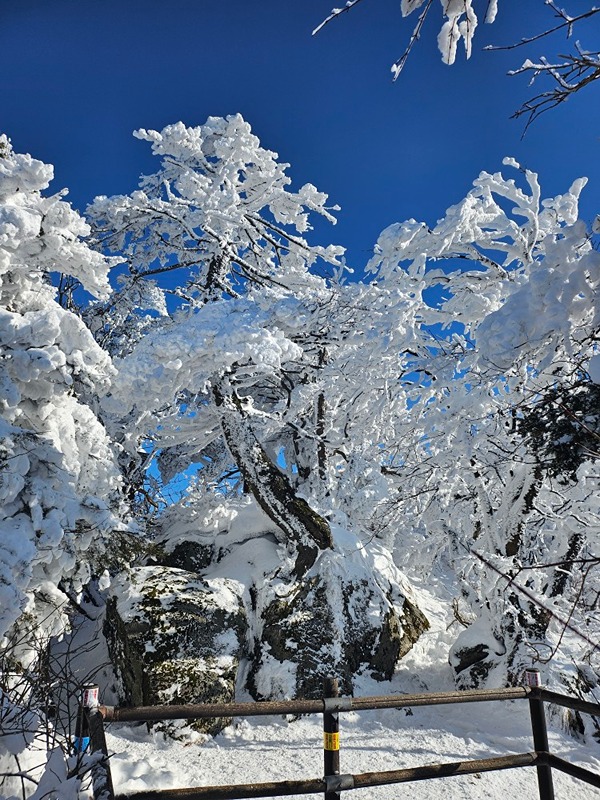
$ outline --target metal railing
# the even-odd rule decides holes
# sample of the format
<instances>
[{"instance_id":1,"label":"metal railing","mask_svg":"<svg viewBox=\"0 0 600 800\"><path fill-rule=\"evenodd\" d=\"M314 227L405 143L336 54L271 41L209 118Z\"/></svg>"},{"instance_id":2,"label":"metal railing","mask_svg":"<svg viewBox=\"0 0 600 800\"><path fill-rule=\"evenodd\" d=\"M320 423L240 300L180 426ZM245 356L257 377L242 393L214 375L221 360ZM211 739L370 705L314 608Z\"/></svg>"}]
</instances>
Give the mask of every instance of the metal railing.
<instances>
[{"instance_id":1,"label":"metal railing","mask_svg":"<svg viewBox=\"0 0 600 800\"><path fill-rule=\"evenodd\" d=\"M491 690L479 690L436 693L363 697L339 697L336 679L325 680L323 699L194 705L174 705L122 708L97 704L97 691L88 691L81 706L79 742L89 743L90 752L99 754L92 767L94 800L242 800L246 798L273 797L322 792L326 800L340 800L341 791L531 766L536 767L540 800L554 800L552 769L556 769L600 789L600 775L550 753L549 748L544 703L551 703L600 717L600 705L544 689L540 684L538 670L527 670L528 686ZM149 790L126 794L114 793L104 727L106 722L148 722L276 715L316 714L323 714L323 752L324 774L322 778L162 790ZM356 774L340 774L339 714L352 711L514 700L528 699L534 746L534 751L490 758L428 765L394 770Z\"/></svg>"}]
</instances>

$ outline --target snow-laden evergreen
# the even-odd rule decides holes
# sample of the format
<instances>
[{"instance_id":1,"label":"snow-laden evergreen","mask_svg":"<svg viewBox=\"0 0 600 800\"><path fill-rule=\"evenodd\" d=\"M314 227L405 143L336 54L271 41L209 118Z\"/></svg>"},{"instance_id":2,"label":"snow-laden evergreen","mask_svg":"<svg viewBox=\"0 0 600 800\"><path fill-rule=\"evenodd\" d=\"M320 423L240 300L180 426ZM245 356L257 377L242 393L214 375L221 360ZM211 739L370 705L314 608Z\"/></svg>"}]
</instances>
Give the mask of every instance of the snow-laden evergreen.
<instances>
[{"instance_id":1,"label":"snow-laden evergreen","mask_svg":"<svg viewBox=\"0 0 600 800\"><path fill-rule=\"evenodd\" d=\"M88 224L62 199L64 194L42 195L53 177L53 168L26 155L15 154L6 136L0 139L0 368L1 402L0 431L0 637L13 643L12 658L26 662L51 635L62 630L70 597L75 598L92 574L102 572L101 556L110 533L120 527L120 475L111 443L97 415L97 398L107 390L115 372L109 355L96 342L77 314L60 307L50 275L60 273L76 278L87 291L99 297L107 297L110 260L90 248L85 241L90 232Z\"/></svg>"}]
</instances>

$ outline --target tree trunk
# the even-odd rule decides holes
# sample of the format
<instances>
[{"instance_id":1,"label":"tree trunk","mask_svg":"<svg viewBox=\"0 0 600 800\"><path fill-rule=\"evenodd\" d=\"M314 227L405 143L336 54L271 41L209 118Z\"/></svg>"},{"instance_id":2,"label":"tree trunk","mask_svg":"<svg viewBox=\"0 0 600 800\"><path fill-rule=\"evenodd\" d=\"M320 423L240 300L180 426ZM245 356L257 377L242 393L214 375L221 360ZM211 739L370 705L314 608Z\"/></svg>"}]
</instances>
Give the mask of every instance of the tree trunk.
<instances>
[{"instance_id":1,"label":"tree trunk","mask_svg":"<svg viewBox=\"0 0 600 800\"><path fill-rule=\"evenodd\" d=\"M296 495L288 479L271 460L253 433L249 420L235 391L220 384L213 388L214 399L219 410L224 439L245 481L261 508L285 535L286 541L292 543L296 550L296 559L293 572L296 577L301 578L314 563L320 551L333 547L331 531L326 520L312 509L304 499Z\"/></svg>"},{"instance_id":2,"label":"tree trunk","mask_svg":"<svg viewBox=\"0 0 600 800\"><path fill-rule=\"evenodd\" d=\"M326 405L325 396L322 391L318 396L317 401L315 430L318 444L317 449L318 476L324 487L325 486L326 478L327 455L324 441L325 429ZM323 347L319 354L319 366L322 367L326 362L326 351Z\"/></svg>"}]
</instances>

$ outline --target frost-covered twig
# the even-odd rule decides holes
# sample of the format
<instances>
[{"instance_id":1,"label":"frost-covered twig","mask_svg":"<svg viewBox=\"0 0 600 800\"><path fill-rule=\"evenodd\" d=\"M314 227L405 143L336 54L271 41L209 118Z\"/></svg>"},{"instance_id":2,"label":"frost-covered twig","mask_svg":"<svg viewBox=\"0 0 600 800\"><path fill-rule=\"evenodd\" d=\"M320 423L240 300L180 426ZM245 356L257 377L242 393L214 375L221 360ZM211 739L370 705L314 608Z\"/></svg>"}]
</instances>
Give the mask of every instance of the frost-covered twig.
<instances>
[{"instance_id":1,"label":"frost-covered twig","mask_svg":"<svg viewBox=\"0 0 600 800\"><path fill-rule=\"evenodd\" d=\"M417 23L412 33L407 47L401 57L393 64L391 69L394 81L398 78L405 65L409 55L413 47L420 38L421 31L427 15L431 7L433 0L428 0L427 4L420 15Z\"/></svg>"},{"instance_id":2,"label":"frost-covered twig","mask_svg":"<svg viewBox=\"0 0 600 800\"><path fill-rule=\"evenodd\" d=\"M563 630L568 630L579 638L586 642L594 650L600 652L600 644L592 639L572 624L570 620L573 614L572 610L566 619L544 604L530 591L516 582L512 577L500 569L482 554L473 548L466 548L465 544L465 549L488 567L499 576L505 578L508 582L511 589L524 596L532 603L551 618L557 621L563 628Z\"/></svg>"},{"instance_id":3,"label":"frost-covered twig","mask_svg":"<svg viewBox=\"0 0 600 800\"><path fill-rule=\"evenodd\" d=\"M442 55L443 61L448 64L454 63L457 46L461 38L464 40L466 53L469 59L471 52L471 44L474 32L477 25L477 17L472 6L473 0L462 0L462 3L442 3L443 13L446 18L438 36L438 47ZM424 9L420 12L418 20L409 40L407 47L401 57L395 61L391 68L394 81L398 78L415 44L419 40L422 28L432 6L434 0L402 0L401 9L402 15L406 17L425 4ZM361 0L349 0L343 8L334 8L328 17L313 30L313 35L317 33L331 21L343 13L352 9ZM485 22L493 22L496 16L497 0L489 0L485 18Z\"/></svg>"},{"instance_id":4,"label":"frost-covered twig","mask_svg":"<svg viewBox=\"0 0 600 800\"><path fill-rule=\"evenodd\" d=\"M554 90L540 94L525 103L513 116L530 115L525 130L540 114L556 106L572 94L600 77L600 66L597 53L584 53L577 44L577 53L559 57L566 60L561 64L551 64L543 55L536 64L528 60L522 67L509 73L513 75L529 70L533 70L532 82L541 73L549 74L558 84ZM475 0L462 0L462 2L442 2L443 13L446 17L437 40L444 64L454 64L457 46L463 38L467 58L470 58L472 41L478 21L473 5ZM483 49L490 51L510 50L531 44L561 30L566 30L567 37L571 36L576 24L590 19L600 12L600 7L594 6L583 12L573 16L557 6L553 0L546 0L545 5L549 6L560 22L535 35L521 38L516 42L504 46L489 45ZM421 8L419 18L402 55L394 63L391 68L394 81L400 75L414 46L420 37L425 20L431 9L434 0L402 0L401 9L404 17ZM345 12L350 10L361 0L349 0L343 8L334 8L329 16L313 31L313 35L319 32L325 25ZM497 0L489 0L484 22L491 23L495 21L498 4ZM569 81L574 77L578 78L574 84Z\"/></svg>"},{"instance_id":5,"label":"frost-covered twig","mask_svg":"<svg viewBox=\"0 0 600 800\"><path fill-rule=\"evenodd\" d=\"M576 558L567 560L563 559L557 561L541 563L536 563L528 565L519 565L519 571L545 569L547 568L562 567L574 564L583 564L600 565L600 557L592 557L588 558Z\"/></svg>"},{"instance_id":6,"label":"frost-covered twig","mask_svg":"<svg viewBox=\"0 0 600 800\"><path fill-rule=\"evenodd\" d=\"M333 8L328 16L312 31L312 35L315 35L331 21L345 12L349 11L353 7L358 4L362 0L347 0L346 5L341 8Z\"/></svg>"},{"instance_id":7,"label":"frost-covered twig","mask_svg":"<svg viewBox=\"0 0 600 800\"><path fill-rule=\"evenodd\" d=\"M507 50L511 50L537 41L553 33L566 27L567 29L567 38L572 35L574 24L590 17L600 12L600 7L595 7L581 14L574 17L569 16L564 10L559 8L550 0L546 0L546 4L555 11L556 16L564 20L557 25L531 37L525 37L516 42L509 45L498 46L494 45L488 45L483 49L488 51Z\"/></svg>"},{"instance_id":8,"label":"frost-covered twig","mask_svg":"<svg viewBox=\"0 0 600 800\"><path fill-rule=\"evenodd\" d=\"M524 103L513 115L514 119L527 114L528 118L525 128L525 133L535 119L545 112L556 107L565 101L571 96L600 78L600 51L590 52L582 50L581 46L577 42L575 54L558 55L563 59L561 63L550 63L543 55L537 63L527 59L520 68L510 71L509 75L516 75L528 72L532 75L530 85L541 75L548 75L557 84L551 89L540 93Z\"/></svg>"}]
</instances>

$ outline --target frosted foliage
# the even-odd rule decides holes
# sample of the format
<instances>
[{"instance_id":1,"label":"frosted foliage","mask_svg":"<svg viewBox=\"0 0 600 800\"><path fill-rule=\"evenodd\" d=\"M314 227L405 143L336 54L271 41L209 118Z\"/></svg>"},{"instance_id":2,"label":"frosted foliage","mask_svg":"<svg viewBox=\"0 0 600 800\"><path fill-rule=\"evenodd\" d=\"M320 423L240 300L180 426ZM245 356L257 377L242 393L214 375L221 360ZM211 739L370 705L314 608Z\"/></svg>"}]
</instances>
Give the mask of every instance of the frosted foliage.
<instances>
[{"instance_id":1,"label":"frosted foliage","mask_svg":"<svg viewBox=\"0 0 600 800\"><path fill-rule=\"evenodd\" d=\"M447 20L443 25L438 36L438 46L442 55L442 60L447 64L454 64L458 42L463 38L467 59L471 54L472 38L478 22L470 0L446 0L442 3Z\"/></svg>"},{"instance_id":2,"label":"frosted foliage","mask_svg":"<svg viewBox=\"0 0 600 800\"><path fill-rule=\"evenodd\" d=\"M110 247L126 254L130 273L123 279L128 291L175 264L188 264L181 288L182 308L170 316L157 317L145 329L128 327L132 350L118 361L119 375L102 405L112 415L130 412L138 427L130 427L124 442L134 455L138 436L151 438L162 451L161 470L171 478L192 460L203 464L202 481L230 467L221 424L224 406L217 409L212 392L226 380L229 392L240 400L236 413L240 418L240 438L248 437L247 452L258 442L304 495L319 506L321 498L347 512L357 479L362 488L354 494L363 520L369 520L368 504L380 502L386 491L376 465L361 471L368 458L379 460L378 443L389 428L389 416L397 411L391 389L397 373L397 354L407 328L402 321L408 302L401 289L340 283L337 272L329 281L311 271L317 257L335 262L342 249L311 245L298 235L308 229L308 210L329 216L324 195L308 184L294 194L286 190L290 181L273 153L263 148L241 117L210 118L204 126L189 129L179 122L159 132L141 131L136 135L148 141L163 162L159 173L142 179L141 190L128 197L98 198L90 209L97 236ZM133 307L123 292L118 300L124 320Z\"/></svg>"},{"instance_id":3,"label":"frosted foliage","mask_svg":"<svg viewBox=\"0 0 600 800\"><path fill-rule=\"evenodd\" d=\"M110 261L90 249L82 239L90 232L88 226L59 195L44 198L41 193L52 179L52 168L28 156L14 154L5 136L0 143L0 340L2 344L0 364L0 636L6 635L18 618L41 638L60 630L66 597L57 587L71 584L75 591L87 580L91 568L85 552L102 551L103 536L119 524L113 511L118 508L119 476L109 439L91 408L78 399L79 393L103 393L108 389L114 370L107 354L99 347L79 318L59 305L48 273L58 270L80 280L87 289L101 297L107 294ZM22 636L22 659L27 660L28 636Z\"/></svg>"},{"instance_id":4,"label":"frosted foliage","mask_svg":"<svg viewBox=\"0 0 600 800\"><path fill-rule=\"evenodd\" d=\"M387 449L386 473L398 482L398 501L383 510L382 522L389 528L412 519L407 533L396 536L399 557L410 546L415 566L420 562L425 573L448 558L461 578L461 602L488 633L477 643L499 642L479 672L465 667L459 682L466 687L480 680L518 680L519 670L539 652L545 655L561 628L543 608L553 608L554 598L582 579L579 568L561 569L560 560L593 555L600 510L597 492L598 470L596 422L592 416L580 421L590 437L574 476L547 480L545 460L531 450L527 426L532 415L543 420L558 388L567 418L579 419L570 408L571 391L592 393L596 374L600 261L585 224L578 220L578 198L586 180L576 180L565 194L543 200L537 176L508 158L505 166L521 171L517 180L482 172L464 201L450 208L434 227L412 220L390 226L381 235L369 267L380 287L400 286L413 303L404 319L408 332L401 357L405 413L395 421L395 445ZM507 574L515 576L523 565L550 562L556 567L529 573L513 585L527 584L534 599L522 592L507 593ZM459 638L453 654L456 669L462 667L460 653L474 638L468 632ZM584 602L572 613L584 616ZM583 653L582 638L573 653ZM585 586L593 595L591 577Z\"/></svg>"},{"instance_id":5,"label":"frosted foliage","mask_svg":"<svg viewBox=\"0 0 600 800\"><path fill-rule=\"evenodd\" d=\"M194 461L204 464L200 480L213 481L232 461L222 443L224 406L216 407L212 390L226 381L228 390L242 399L238 407L228 405L228 417L239 418L236 439L250 454L258 441L313 507L339 511L371 536L374 512L388 497L388 484L380 469L382 443L392 443L395 419L402 415L407 401L398 386L398 354L412 335L411 300L401 288L350 284L331 286L292 297L277 290L254 292L250 297L216 301L191 311L180 312L171 323L145 336L127 357L117 362L119 373L102 405L112 413L133 412L139 434L151 438L164 450L159 463L170 478Z\"/></svg>"},{"instance_id":6,"label":"frosted foliage","mask_svg":"<svg viewBox=\"0 0 600 800\"><path fill-rule=\"evenodd\" d=\"M401 7L402 12L403 16L407 16L415 10L421 7L425 2L425 0L402 0Z\"/></svg>"},{"instance_id":7,"label":"frosted foliage","mask_svg":"<svg viewBox=\"0 0 600 800\"><path fill-rule=\"evenodd\" d=\"M369 266L380 286L402 286L407 297L412 297L411 318L404 317L409 332L402 361L410 377L406 386L412 416L428 426L428 437L442 438L450 445L455 422L468 419L478 429L491 413L555 383L558 375L571 376L573 364L585 362L593 353L593 338L597 330L598 254L593 248L584 225L577 220L577 200L584 181L576 181L566 194L542 201L537 176L525 170L523 188L497 174L482 173L463 202L449 209L445 217L432 228L412 220L388 227L381 235Z\"/></svg>"},{"instance_id":8,"label":"frosted foliage","mask_svg":"<svg viewBox=\"0 0 600 800\"><path fill-rule=\"evenodd\" d=\"M381 235L368 268L380 278L389 278L394 274L420 297L426 289L447 289L449 295L435 308L422 307L423 321L448 327L460 321L466 335L477 339L477 349L465 354L464 364L472 363L498 380L502 373L520 374L525 381L529 377L520 371L524 359L531 365L547 367L556 356L557 348L565 354L570 354L597 324L594 303L598 285L597 272L598 255L589 242L585 226L577 220L578 198L586 180L576 180L566 194L542 201L537 176L524 169L525 188L499 174L482 173L474 183L474 188L461 203L450 208L433 229L414 220L390 226ZM458 270L434 270L428 264L441 259L460 259L472 265ZM519 168L515 161L507 158L505 164Z\"/></svg>"},{"instance_id":9,"label":"frosted foliage","mask_svg":"<svg viewBox=\"0 0 600 800\"><path fill-rule=\"evenodd\" d=\"M230 301L208 304L191 316L183 315L166 330L148 334L129 357L120 362L120 377L113 389L113 398L124 411L134 405L140 411L153 411L164 402L164 390L167 385L175 397L184 389L192 393L206 392L215 376L230 371L234 364L251 363L253 376L248 376L249 383L277 373L285 362L302 358L302 349L285 337L281 331L268 329L268 317L248 301Z\"/></svg>"},{"instance_id":10,"label":"frosted foliage","mask_svg":"<svg viewBox=\"0 0 600 800\"><path fill-rule=\"evenodd\" d=\"M0 135L0 151L4 154L0 159L0 276L17 268L26 269L28 264L34 263L37 270L49 272L55 270L77 278L88 291L97 296L106 296L109 291L107 269L109 264L103 256L91 250L81 239L89 235L90 229L85 220L62 199L63 193L49 197L42 197L40 192L47 188L53 177L53 168L27 155L14 154L6 137Z\"/></svg>"},{"instance_id":11,"label":"frosted foliage","mask_svg":"<svg viewBox=\"0 0 600 800\"><path fill-rule=\"evenodd\" d=\"M473 37L478 23L478 18L475 11L475 5L480 6L485 13L484 21L488 23L494 23L497 12L497 0L488 0L478 3L473 0L441 0L442 9L445 20L438 35L437 42L444 63L453 64L456 58L457 48L461 40L463 41L467 58L471 55ZM425 0L402 0L401 8L403 16L407 16L424 6ZM397 74L399 71L397 63L391 70Z\"/></svg>"},{"instance_id":12,"label":"frosted foliage","mask_svg":"<svg viewBox=\"0 0 600 800\"><path fill-rule=\"evenodd\" d=\"M158 131L140 129L134 135L152 144L152 153L161 159L161 168L156 174L142 177L139 190L128 196L98 197L88 210L97 235L107 248L125 256L133 279L183 267L187 270L186 288L180 287L185 297L201 302L219 297L224 293L235 295L244 291L245 282L277 282L294 289L311 282L307 269L319 258L338 266L342 247L310 247L301 235L310 229L308 214L314 212L336 222L325 204L327 196L308 183L295 192L287 190L291 180L286 174L287 164L277 162L277 153L264 149L240 114L225 118L210 117L204 125L190 129L180 122Z\"/></svg>"}]
</instances>

